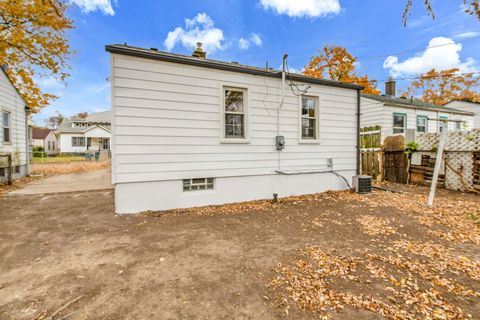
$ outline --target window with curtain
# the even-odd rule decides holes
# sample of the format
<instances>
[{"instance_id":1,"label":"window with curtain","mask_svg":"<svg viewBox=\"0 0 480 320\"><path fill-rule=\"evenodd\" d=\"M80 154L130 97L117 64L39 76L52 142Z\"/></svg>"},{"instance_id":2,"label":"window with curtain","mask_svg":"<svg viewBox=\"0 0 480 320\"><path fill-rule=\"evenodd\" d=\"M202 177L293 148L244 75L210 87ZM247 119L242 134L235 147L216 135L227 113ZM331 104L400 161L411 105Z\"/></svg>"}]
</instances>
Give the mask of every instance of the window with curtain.
<instances>
[{"instance_id":1,"label":"window with curtain","mask_svg":"<svg viewBox=\"0 0 480 320\"><path fill-rule=\"evenodd\" d=\"M318 138L317 126L318 122L318 98L314 97L302 96L302 104L301 109L302 107L301 113L302 111L301 125L302 139L309 139L313 140Z\"/></svg>"},{"instance_id":2,"label":"window with curtain","mask_svg":"<svg viewBox=\"0 0 480 320\"><path fill-rule=\"evenodd\" d=\"M231 139L245 139L245 112L246 104L245 102L246 90L242 89L226 88L224 90L224 103L225 125L225 133L224 138Z\"/></svg>"}]
</instances>

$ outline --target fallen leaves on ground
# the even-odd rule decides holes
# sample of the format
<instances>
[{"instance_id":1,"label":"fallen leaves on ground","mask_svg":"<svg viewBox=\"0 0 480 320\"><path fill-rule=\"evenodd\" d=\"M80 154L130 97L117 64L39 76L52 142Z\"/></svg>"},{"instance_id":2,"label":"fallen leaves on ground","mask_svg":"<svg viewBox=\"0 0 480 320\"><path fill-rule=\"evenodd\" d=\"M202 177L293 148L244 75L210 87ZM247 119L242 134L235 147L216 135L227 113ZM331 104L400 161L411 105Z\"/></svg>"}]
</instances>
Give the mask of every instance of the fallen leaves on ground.
<instances>
[{"instance_id":1,"label":"fallen leaves on ground","mask_svg":"<svg viewBox=\"0 0 480 320\"><path fill-rule=\"evenodd\" d=\"M427 194L419 192L405 193L375 192L367 196L344 192L330 192L309 197L310 201L325 200L339 203L358 212L353 218L359 228L372 239L363 249L344 248L340 250L309 245L299 251L299 255L293 261L278 265L274 270L276 274L269 284L276 303L280 308L291 312L294 307L316 313L323 319L329 319L335 313L347 307L367 310L389 319L472 319L472 315L462 309L460 302L477 303L480 297L480 263L476 249L472 249L472 245L480 244L480 199L475 197L437 197L434 207L427 207ZM408 226L397 225L394 217L382 217L375 214L376 209L387 207L407 218ZM334 216L310 219L312 225L333 227L338 219ZM402 227L402 233L397 232L397 227ZM460 245L468 245L464 251Z\"/></svg>"},{"instance_id":2,"label":"fallen leaves on ground","mask_svg":"<svg viewBox=\"0 0 480 320\"><path fill-rule=\"evenodd\" d=\"M397 233L395 228L391 226L390 220L386 218L379 217L370 215L364 215L356 219L356 220L360 225L365 233L369 235L382 235L395 234Z\"/></svg>"}]
</instances>

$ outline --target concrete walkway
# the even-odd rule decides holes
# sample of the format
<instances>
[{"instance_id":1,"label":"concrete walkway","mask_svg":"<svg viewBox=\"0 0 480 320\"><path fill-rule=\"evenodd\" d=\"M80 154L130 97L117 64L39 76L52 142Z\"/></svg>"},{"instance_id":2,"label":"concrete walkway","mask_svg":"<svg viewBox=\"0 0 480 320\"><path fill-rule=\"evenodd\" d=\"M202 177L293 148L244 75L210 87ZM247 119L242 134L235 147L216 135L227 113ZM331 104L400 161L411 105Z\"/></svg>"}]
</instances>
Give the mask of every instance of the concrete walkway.
<instances>
[{"instance_id":1,"label":"concrete walkway","mask_svg":"<svg viewBox=\"0 0 480 320\"><path fill-rule=\"evenodd\" d=\"M81 173L68 174L49 177L35 181L24 186L21 189L15 190L6 195L22 195L45 194L52 193L73 192L94 190L107 189L113 188L110 177L110 169L104 169L100 170Z\"/></svg>"}]
</instances>

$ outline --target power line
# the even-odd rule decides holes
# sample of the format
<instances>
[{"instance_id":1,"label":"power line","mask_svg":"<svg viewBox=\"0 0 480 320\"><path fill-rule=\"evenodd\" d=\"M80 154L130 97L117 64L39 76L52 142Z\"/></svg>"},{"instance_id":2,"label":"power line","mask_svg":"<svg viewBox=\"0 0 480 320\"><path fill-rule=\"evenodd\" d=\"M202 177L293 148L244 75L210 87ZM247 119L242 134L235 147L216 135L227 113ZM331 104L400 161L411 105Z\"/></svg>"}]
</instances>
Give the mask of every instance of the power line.
<instances>
[{"instance_id":1,"label":"power line","mask_svg":"<svg viewBox=\"0 0 480 320\"><path fill-rule=\"evenodd\" d=\"M412 52L416 52L420 50L423 50L423 48L417 48L415 49L411 49L403 51L387 54L382 55L380 56L376 56L363 58L353 57L356 61L362 60L363 61L369 61L378 59L382 58L386 58L393 55L398 55ZM456 43L448 43L444 44L428 46L424 50L435 48L448 46L452 45L456 45ZM319 68L323 68L335 66L341 64L341 62L334 62L327 64L317 67Z\"/></svg>"},{"instance_id":2,"label":"power line","mask_svg":"<svg viewBox=\"0 0 480 320\"><path fill-rule=\"evenodd\" d=\"M448 74L431 76L421 75L413 77L392 78L397 81L406 80L434 79L449 78L459 78L463 75L469 75L480 74L480 72L464 72L466 73L462 73ZM374 80L362 81L363 82L374 82L372 83L379 82L385 82L390 80L388 79L378 79ZM347 83L355 83L355 81L342 81L340 82Z\"/></svg>"}]
</instances>

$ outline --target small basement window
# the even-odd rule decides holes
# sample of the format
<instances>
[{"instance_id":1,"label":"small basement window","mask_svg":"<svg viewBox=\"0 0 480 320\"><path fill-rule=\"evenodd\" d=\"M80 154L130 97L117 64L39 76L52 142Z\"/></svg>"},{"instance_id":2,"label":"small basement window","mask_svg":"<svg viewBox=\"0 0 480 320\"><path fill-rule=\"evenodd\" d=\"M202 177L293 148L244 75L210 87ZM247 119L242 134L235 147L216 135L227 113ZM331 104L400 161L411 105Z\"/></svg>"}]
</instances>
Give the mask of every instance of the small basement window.
<instances>
[{"instance_id":1,"label":"small basement window","mask_svg":"<svg viewBox=\"0 0 480 320\"><path fill-rule=\"evenodd\" d=\"M196 178L194 179L184 179L183 182L183 191L190 191L209 190L213 190L214 188L214 178Z\"/></svg>"},{"instance_id":2,"label":"small basement window","mask_svg":"<svg viewBox=\"0 0 480 320\"><path fill-rule=\"evenodd\" d=\"M15 166L14 170L15 174L20 174L21 170L20 171L20 166L16 165L18 166Z\"/></svg>"}]
</instances>

